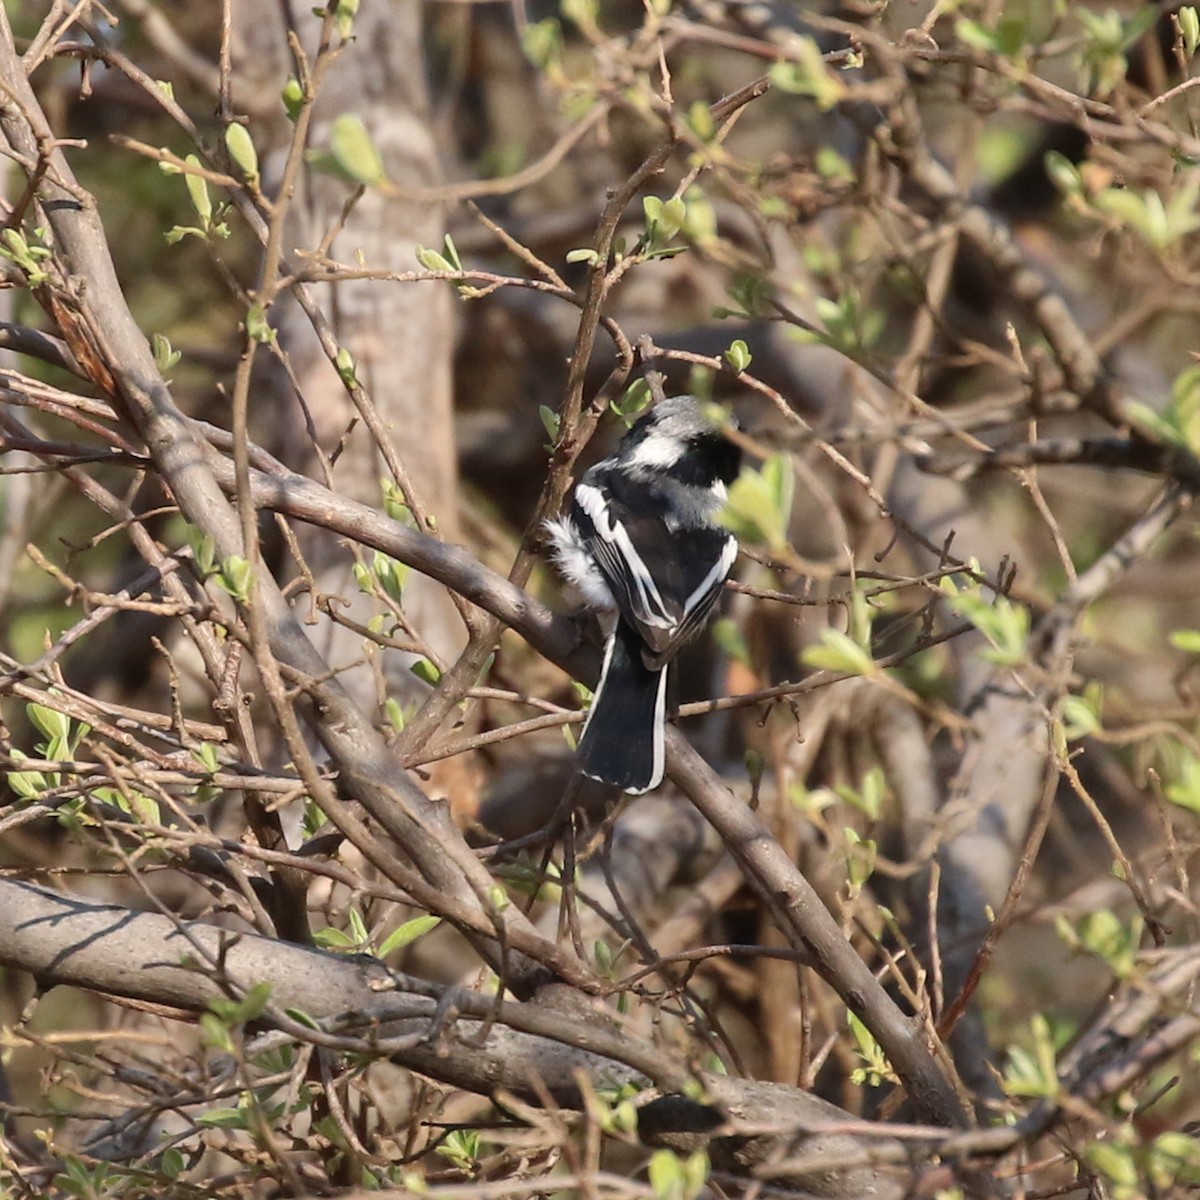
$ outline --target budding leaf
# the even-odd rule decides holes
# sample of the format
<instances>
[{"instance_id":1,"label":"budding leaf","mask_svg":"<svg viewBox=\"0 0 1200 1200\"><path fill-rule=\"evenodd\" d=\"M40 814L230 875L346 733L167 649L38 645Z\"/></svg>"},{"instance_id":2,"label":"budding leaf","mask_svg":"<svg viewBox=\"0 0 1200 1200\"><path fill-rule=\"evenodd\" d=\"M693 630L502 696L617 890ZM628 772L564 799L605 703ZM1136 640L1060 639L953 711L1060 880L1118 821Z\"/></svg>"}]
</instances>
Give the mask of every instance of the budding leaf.
<instances>
[{"instance_id":1,"label":"budding leaf","mask_svg":"<svg viewBox=\"0 0 1200 1200\"><path fill-rule=\"evenodd\" d=\"M363 122L356 114L348 113L337 117L331 126L330 149L335 163L345 175L354 181L369 186L377 185L387 180L381 156Z\"/></svg>"},{"instance_id":2,"label":"budding leaf","mask_svg":"<svg viewBox=\"0 0 1200 1200\"><path fill-rule=\"evenodd\" d=\"M225 130L225 142L231 158L237 165L252 186L257 187L260 179L258 157L251 137L245 126L238 123L231 123Z\"/></svg>"},{"instance_id":3,"label":"budding leaf","mask_svg":"<svg viewBox=\"0 0 1200 1200\"><path fill-rule=\"evenodd\" d=\"M744 340L736 339L724 353L724 358L734 371L740 373L748 368L752 360L752 356Z\"/></svg>"}]
</instances>

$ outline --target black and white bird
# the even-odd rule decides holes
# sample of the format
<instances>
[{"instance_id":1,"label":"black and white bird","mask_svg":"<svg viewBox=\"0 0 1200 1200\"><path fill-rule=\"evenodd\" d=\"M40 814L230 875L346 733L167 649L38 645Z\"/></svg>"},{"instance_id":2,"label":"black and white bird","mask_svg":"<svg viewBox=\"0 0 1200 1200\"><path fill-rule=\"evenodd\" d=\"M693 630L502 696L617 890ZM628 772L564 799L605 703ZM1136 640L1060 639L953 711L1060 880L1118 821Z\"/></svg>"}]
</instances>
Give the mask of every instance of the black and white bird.
<instances>
[{"instance_id":1,"label":"black and white bird","mask_svg":"<svg viewBox=\"0 0 1200 1200\"><path fill-rule=\"evenodd\" d=\"M597 463L581 477L565 517L547 523L558 567L590 606L601 611L607 637L601 676L578 747L578 768L587 776L637 794L658 786L664 773L664 731L667 667L682 645L699 633L717 601L737 555L737 540L716 521L740 465L740 450L714 425L693 396L678 396L661 401L630 428L614 455Z\"/></svg>"}]
</instances>

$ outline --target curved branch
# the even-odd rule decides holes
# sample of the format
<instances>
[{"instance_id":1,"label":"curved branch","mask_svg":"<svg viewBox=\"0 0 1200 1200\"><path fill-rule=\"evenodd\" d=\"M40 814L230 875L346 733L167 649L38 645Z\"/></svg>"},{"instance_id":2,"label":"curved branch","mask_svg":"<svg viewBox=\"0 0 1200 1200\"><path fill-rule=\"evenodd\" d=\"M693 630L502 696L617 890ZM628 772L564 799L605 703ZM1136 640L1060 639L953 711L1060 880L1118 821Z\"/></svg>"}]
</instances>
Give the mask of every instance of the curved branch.
<instances>
[{"instance_id":1,"label":"curved branch","mask_svg":"<svg viewBox=\"0 0 1200 1200\"><path fill-rule=\"evenodd\" d=\"M539 1105L549 1099L568 1108L583 1108L594 1089L657 1083L677 1093L648 1106L643 1135L660 1144L714 1144L714 1153L733 1166L781 1158L780 1147L791 1153L791 1178L807 1179L807 1158L846 1160L849 1169L821 1168L822 1195L898 1197L901 1187L870 1165L870 1154L890 1145L885 1133L859 1137L839 1132L854 1121L845 1112L798 1089L712 1075L700 1076L719 1111L678 1094L690 1077L657 1048L612 1026L587 1004L565 1014L446 986L406 979L366 955L343 956L205 924L76 899L21 882L0 879L0 904L7 918L0 926L0 963L29 972L45 987L63 984L199 1014L215 999L267 981L272 987L266 1014L297 1010L327 1028L365 1028L357 1048L385 1051L392 1061L443 1083L488 1097L500 1089ZM721 1144L728 1122L748 1127ZM216 972L194 964L204 957L220 964ZM330 1041L313 1030L316 1042Z\"/></svg>"}]
</instances>

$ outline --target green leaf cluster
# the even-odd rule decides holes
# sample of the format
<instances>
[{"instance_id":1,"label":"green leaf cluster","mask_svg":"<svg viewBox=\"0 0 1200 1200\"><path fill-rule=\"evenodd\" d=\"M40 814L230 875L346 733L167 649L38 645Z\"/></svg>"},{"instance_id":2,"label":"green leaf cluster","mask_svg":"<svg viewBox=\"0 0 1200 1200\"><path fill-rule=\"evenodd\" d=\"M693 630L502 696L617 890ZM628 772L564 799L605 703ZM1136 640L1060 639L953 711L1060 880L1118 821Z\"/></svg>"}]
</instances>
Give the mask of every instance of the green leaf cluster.
<instances>
[{"instance_id":1,"label":"green leaf cluster","mask_svg":"<svg viewBox=\"0 0 1200 1200\"><path fill-rule=\"evenodd\" d=\"M83 722L75 722L65 714L51 707L31 701L26 707L26 713L30 721L45 739L35 745L39 758L62 762L73 761L79 745L91 730L91 726ZM61 773L32 770L10 770L6 776L9 787L21 800L35 800L47 791L59 787L62 781ZM29 756L14 747L10 751L11 758L19 762ZM68 811L78 817L78 804ZM69 812L64 810L59 816L65 818Z\"/></svg>"},{"instance_id":2,"label":"green leaf cluster","mask_svg":"<svg viewBox=\"0 0 1200 1200\"><path fill-rule=\"evenodd\" d=\"M1011 1096L1053 1099L1059 1092L1059 1081L1057 1067L1057 1047L1050 1024L1044 1014L1038 1012L1030 1020L1030 1047L1015 1045L1010 1047L1007 1067L1004 1077L1004 1089Z\"/></svg>"},{"instance_id":3,"label":"green leaf cluster","mask_svg":"<svg viewBox=\"0 0 1200 1200\"><path fill-rule=\"evenodd\" d=\"M955 34L959 41L975 50L996 55L1019 62L1030 37L1029 25L1026 14L1021 12L1004 12L992 26L985 26L979 22L966 17L959 18L955 24Z\"/></svg>"},{"instance_id":4,"label":"green leaf cluster","mask_svg":"<svg viewBox=\"0 0 1200 1200\"><path fill-rule=\"evenodd\" d=\"M1087 1145L1084 1156L1089 1165L1107 1180L1112 1200L1140 1200L1147 1195L1164 1196L1195 1189L1200 1182L1200 1139L1188 1133L1169 1131L1151 1139L1143 1140L1131 1122L1126 1122L1115 1129L1107 1140L1094 1140Z\"/></svg>"},{"instance_id":5,"label":"green leaf cluster","mask_svg":"<svg viewBox=\"0 0 1200 1200\"><path fill-rule=\"evenodd\" d=\"M1088 90L1098 98L1107 97L1125 79L1128 66L1128 52L1153 25L1158 18L1157 9L1147 6L1126 18L1116 9L1094 12L1080 5L1072 5L1073 11L1082 28L1084 42L1080 57L1080 63Z\"/></svg>"},{"instance_id":6,"label":"green leaf cluster","mask_svg":"<svg viewBox=\"0 0 1200 1200\"><path fill-rule=\"evenodd\" d=\"M410 574L410 568L406 565L380 551L374 551L370 566L358 561L353 566L354 577L361 592L369 596L384 595L398 605L402 602L404 588Z\"/></svg>"},{"instance_id":7,"label":"green leaf cluster","mask_svg":"<svg viewBox=\"0 0 1200 1200\"><path fill-rule=\"evenodd\" d=\"M30 287L37 288L49 278L43 264L52 257L52 251L45 243L49 235L47 229L40 227L27 236L18 228L5 228L0 236L0 255L21 269L25 275Z\"/></svg>"},{"instance_id":8,"label":"green leaf cluster","mask_svg":"<svg viewBox=\"0 0 1200 1200\"><path fill-rule=\"evenodd\" d=\"M981 585L972 579L957 583L955 577L945 576L938 584L952 611L964 618L984 636L991 648L983 653L986 659L1002 666L1016 666L1026 658L1031 621L1028 609L1006 596L998 595L989 601L983 597Z\"/></svg>"},{"instance_id":9,"label":"green leaf cluster","mask_svg":"<svg viewBox=\"0 0 1200 1200\"><path fill-rule=\"evenodd\" d=\"M711 1169L707 1153L701 1149L684 1158L669 1149L661 1149L654 1152L648 1164L647 1171L649 1183L658 1200L695 1200L704 1191Z\"/></svg>"},{"instance_id":10,"label":"green leaf cluster","mask_svg":"<svg viewBox=\"0 0 1200 1200\"><path fill-rule=\"evenodd\" d=\"M477 1172L484 1140L479 1130L473 1129L457 1129L449 1132L435 1148L436 1153L447 1160L454 1166L465 1173L472 1176Z\"/></svg>"},{"instance_id":11,"label":"green leaf cluster","mask_svg":"<svg viewBox=\"0 0 1200 1200\"><path fill-rule=\"evenodd\" d=\"M743 540L766 545L776 552L785 551L789 545L789 530L794 490L794 478L790 456L781 453L765 460L760 468L745 467L730 487L728 499L720 517L721 523Z\"/></svg>"},{"instance_id":12,"label":"green leaf cluster","mask_svg":"<svg viewBox=\"0 0 1200 1200\"><path fill-rule=\"evenodd\" d=\"M859 1085L880 1086L883 1082L900 1083L881 1047L862 1020L853 1012L847 1011L848 1025L852 1035L857 1056L863 1065L853 1070L851 1074L851 1081Z\"/></svg>"},{"instance_id":13,"label":"green leaf cluster","mask_svg":"<svg viewBox=\"0 0 1200 1200\"><path fill-rule=\"evenodd\" d=\"M1173 772L1173 777L1164 790L1164 794L1169 802L1200 816L1200 759L1190 751L1180 747L1179 762Z\"/></svg>"},{"instance_id":14,"label":"green leaf cluster","mask_svg":"<svg viewBox=\"0 0 1200 1200\"><path fill-rule=\"evenodd\" d=\"M1090 954L1104 961L1118 979L1129 979L1135 968L1145 921L1137 914L1126 924L1109 909L1087 912L1074 924L1066 914L1059 914L1055 922L1056 932L1065 945L1077 952Z\"/></svg>"},{"instance_id":15,"label":"green leaf cluster","mask_svg":"<svg viewBox=\"0 0 1200 1200\"><path fill-rule=\"evenodd\" d=\"M200 224L194 226L175 226L165 234L166 243L173 245L190 236L210 241L227 239L230 235L230 228L215 208L209 192L208 183L201 173L204 168L197 154L188 154L184 159L187 169L181 168L170 162L160 162L160 168L167 174L183 174L185 185Z\"/></svg>"},{"instance_id":16,"label":"green leaf cluster","mask_svg":"<svg viewBox=\"0 0 1200 1200\"><path fill-rule=\"evenodd\" d=\"M771 84L783 92L810 97L821 111L828 111L837 105L846 95L846 85L828 67L819 47L812 37L800 36L789 41L789 49L794 57L774 62L769 72Z\"/></svg>"},{"instance_id":17,"label":"green leaf cluster","mask_svg":"<svg viewBox=\"0 0 1200 1200\"><path fill-rule=\"evenodd\" d=\"M1171 399L1161 414L1148 405L1137 401L1126 402L1128 414L1137 424L1162 441L1193 454L1200 454L1200 363L1193 363L1184 369L1173 382Z\"/></svg>"},{"instance_id":18,"label":"green leaf cluster","mask_svg":"<svg viewBox=\"0 0 1200 1200\"><path fill-rule=\"evenodd\" d=\"M860 359L877 341L885 325L885 316L882 310L864 307L854 288L848 288L837 297L818 296L814 302L814 307L824 329L792 327L789 334L798 341L826 345L853 359Z\"/></svg>"},{"instance_id":19,"label":"green leaf cluster","mask_svg":"<svg viewBox=\"0 0 1200 1200\"><path fill-rule=\"evenodd\" d=\"M824 670L858 676L871 676L879 670L874 661L869 648L847 633L827 626L821 630L819 643L805 648L802 657L804 664L816 670Z\"/></svg>"},{"instance_id":20,"label":"green leaf cluster","mask_svg":"<svg viewBox=\"0 0 1200 1200\"><path fill-rule=\"evenodd\" d=\"M629 385L621 397L610 404L610 408L621 420L628 429L650 404L652 394L648 382L643 378L637 378Z\"/></svg>"},{"instance_id":21,"label":"green leaf cluster","mask_svg":"<svg viewBox=\"0 0 1200 1200\"><path fill-rule=\"evenodd\" d=\"M242 998L216 997L209 1001L208 1011L200 1015L201 1036L205 1045L224 1052L232 1052L234 1048L234 1032L238 1029L261 1015L270 999L272 986L270 982L265 981L252 986Z\"/></svg>"}]
</instances>

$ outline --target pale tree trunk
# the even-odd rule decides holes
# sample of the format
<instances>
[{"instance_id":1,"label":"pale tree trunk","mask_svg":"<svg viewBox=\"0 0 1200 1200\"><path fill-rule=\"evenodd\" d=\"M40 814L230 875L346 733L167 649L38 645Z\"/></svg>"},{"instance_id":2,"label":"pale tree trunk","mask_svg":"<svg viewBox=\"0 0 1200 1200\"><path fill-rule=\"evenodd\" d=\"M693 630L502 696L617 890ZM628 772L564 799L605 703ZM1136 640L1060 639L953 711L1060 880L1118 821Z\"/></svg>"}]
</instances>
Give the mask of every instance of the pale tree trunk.
<instances>
[{"instance_id":1,"label":"pale tree trunk","mask_svg":"<svg viewBox=\"0 0 1200 1200\"><path fill-rule=\"evenodd\" d=\"M451 363L453 336L452 296L445 285L345 280L313 287L340 345L352 353L360 380L421 503L443 536L453 539L457 529L457 475L453 425ZM346 113L360 117L381 155L388 178L402 188L427 188L441 179L437 148L428 120L428 99L422 54L420 6L412 0L373 0L363 5L354 25L354 40L343 48L320 86L309 144L314 150L328 147L331 122ZM283 304L276 324L324 456L336 454L331 481L338 492L377 507L381 505L381 479L390 476L383 454L362 420L299 305ZM352 208L330 249L333 258L383 271L413 270L417 246L441 246L444 216L440 204L403 200L369 188ZM236 76L264 94L278 96L293 67L278 0L240 0L234 7ZM351 185L306 166L300 174L284 251L295 262L296 251L316 248L343 216ZM405 588L403 609L415 633L440 657L452 658L463 643L462 623L442 588L414 576ZM341 612L364 624L374 609L360 598L349 553L329 539L310 534L301 545L318 592L351 604ZM279 371L270 408L281 421L254 431L305 472L320 471L295 390ZM370 712L382 693L411 695L419 685L408 670L413 656L390 651L376 658L377 670L356 669L342 678ZM363 636L328 621L314 641L339 669L363 658ZM320 24L305 4L291 4L289 17L307 52L313 53ZM290 133L281 102L277 160Z\"/></svg>"}]
</instances>

